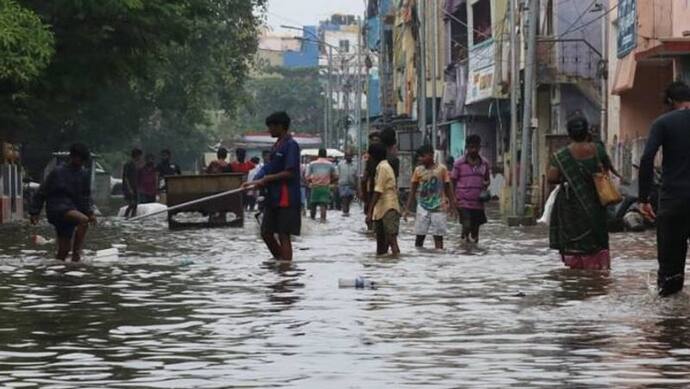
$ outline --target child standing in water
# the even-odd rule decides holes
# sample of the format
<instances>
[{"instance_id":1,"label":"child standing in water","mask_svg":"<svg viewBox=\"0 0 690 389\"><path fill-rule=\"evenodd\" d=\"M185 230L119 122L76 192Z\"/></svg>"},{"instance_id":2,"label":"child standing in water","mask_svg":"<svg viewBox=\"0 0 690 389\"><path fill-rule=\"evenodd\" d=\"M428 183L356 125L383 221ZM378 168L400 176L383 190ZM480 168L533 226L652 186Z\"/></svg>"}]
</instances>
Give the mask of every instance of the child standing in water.
<instances>
[{"instance_id":1,"label":"child standing in water","mask_svg":"<svg viewBox=\"0 0 690 389\"><path fill-rule=\"evenodd\" d=\"M423 145L416 151L421 165L416 167L412 176L410 193L405 212L406 218L413 204L417 199L415 231L416 237L415 247L423 247L427 233L434 237L435 249L443 249L443 239L447 232L447 210L453 216L456 211L455 199L452 190L450 175L445 165L434 163L434 149L429 145Z\"/></svg>"},{"instance_id":2,"label":"child standing in water","mask_svg":"<svg viewBox=\"0 0 690 389\"><path fill-rule=\"evenodd\" d=\"M487 222L484 206L481 197L482 192L487 190L490 183L490 167L488 162L480 155L481 139L478 135L470 135L466 141L466 153L462 158L455 162L452 174L452 178L455 183L456 193L456 197L460 211L460 220L462 224L462 239L468 241L478 243L480 226Z\"/></svg>"},{"instance_id":3,"label":"child standing in water","mask_svg":"<svg viewBox=\"0 0 690 389\"><path fill-rule=\"evenodd\" d=\"M387 149L385 145L379 143L370 145L368 150L369 156L376 167L373 191L367 216L367 223L373 222L377 243L377 255L385 255L390 249L392 254L396 256L400 254L397 238L399 232L400 220L400 208L397 185L394 170L386 159L387 153Z\"/></svg>"}]
</instances>

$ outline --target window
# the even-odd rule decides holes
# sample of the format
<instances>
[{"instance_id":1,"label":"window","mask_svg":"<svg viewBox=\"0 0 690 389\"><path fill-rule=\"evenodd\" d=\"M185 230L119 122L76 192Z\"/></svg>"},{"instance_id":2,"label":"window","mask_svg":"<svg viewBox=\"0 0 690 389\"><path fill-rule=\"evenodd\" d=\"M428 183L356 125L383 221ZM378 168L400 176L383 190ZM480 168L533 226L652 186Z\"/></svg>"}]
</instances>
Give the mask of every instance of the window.
<instances>
[{"instance_id":1,"label":"window","mask_svg":"<svg viewBox=\"0 0 690 389\"><path fill-rule=\"evenodd\" d=\"M452 17L448 19L450 24L451 38L450 46L451 50L451 63L458 63L466 59L467 59L468 53L467 49L468 43L467 14L467 9L464 3L452 14Z\"/></svg>"},{"instance_id":2,"label":"window","mask_svg":"<svg viewBox=\"0 0 690 389\"><path fill-rule=\"evenodd\" d=\"M491 5L490 0L480 0L472 5L473 27L473 44L478 44L492 37L491 12Z\"/></svg>"},{"instance_id":3,"label":"window","mask_svg":"<svg viewBox=\"0 0 690 389\"><path fill-rule=\"evenodd\" d=\"M350 48L350 44L349 40L340 40L339 43L339 48L340 52L348 53Z\"/></svg>"}]
</instances>

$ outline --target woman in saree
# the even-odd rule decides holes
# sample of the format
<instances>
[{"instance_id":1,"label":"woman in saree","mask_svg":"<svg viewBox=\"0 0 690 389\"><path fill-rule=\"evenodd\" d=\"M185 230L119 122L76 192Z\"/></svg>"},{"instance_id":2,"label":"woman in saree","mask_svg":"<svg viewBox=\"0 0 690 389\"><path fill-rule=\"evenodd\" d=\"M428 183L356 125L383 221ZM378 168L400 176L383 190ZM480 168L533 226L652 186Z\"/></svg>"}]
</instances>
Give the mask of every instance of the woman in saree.
<instances>
[{"instance_id":1,"label":"woman in saree","mask_svg":"<svg viewBox=\"0 0 690 389\"><path fill-rule=\"evenodd\" d=\"M561 184L561 189L557 195L552 212L550 226L550 248L558 250L564 263L572 269L585 269L606 270L610 268L609 238L607 228L607 216L606 209L600 202L593 178L594 174L612 165L603 145L589 141L589 122L582 116L578 115L570 119L567 124L568 134L571 140L571 144L552 155L548 177L549 184Z\"/></svg>"}]
</instances>

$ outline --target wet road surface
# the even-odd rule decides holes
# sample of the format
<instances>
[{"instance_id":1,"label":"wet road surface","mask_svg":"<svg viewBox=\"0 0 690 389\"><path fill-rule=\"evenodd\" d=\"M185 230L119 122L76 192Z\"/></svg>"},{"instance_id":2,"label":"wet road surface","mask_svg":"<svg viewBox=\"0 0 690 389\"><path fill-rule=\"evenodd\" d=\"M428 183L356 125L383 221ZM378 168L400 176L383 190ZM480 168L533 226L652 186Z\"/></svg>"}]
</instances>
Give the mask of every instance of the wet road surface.
<instances>
[{"instance_id":1,"label":"wet road surface","mask_svg":"<svg viewBox=\"0 0 690 389\"><path fill-rule=\"evenodd\" d=\"M613 270L609 272L581 272L564 269L556 255L548 250L544 227L510 229L495 221L485 227L480 248L468 251L450 237L445 254L413 249L412 222L403 225L402 258L375 258L373 240L362 232L360 214L347 219L332 211L328 224L304 222L304 236L297 241L294 264L274 264L257 236L255 220L248 218L245 228L169 232L161 220L132 225L109 217L91 232L88 250L103 249L117 243L128 247L118 262L89 262L67 266L47 259L53 247L30 244L32 233L52 237L49 227L1 226L0 235L0 386L35 388L249 388L546 387L690 387L690 301L687 294L664 300L657 298L651 288L655 270L653 234L612 236ZM361 274L384 285L376 290L338 289L338 278L354 278ZM451 226L451 236L459 236L458 225Z\"/></svg>"}]
</instances>

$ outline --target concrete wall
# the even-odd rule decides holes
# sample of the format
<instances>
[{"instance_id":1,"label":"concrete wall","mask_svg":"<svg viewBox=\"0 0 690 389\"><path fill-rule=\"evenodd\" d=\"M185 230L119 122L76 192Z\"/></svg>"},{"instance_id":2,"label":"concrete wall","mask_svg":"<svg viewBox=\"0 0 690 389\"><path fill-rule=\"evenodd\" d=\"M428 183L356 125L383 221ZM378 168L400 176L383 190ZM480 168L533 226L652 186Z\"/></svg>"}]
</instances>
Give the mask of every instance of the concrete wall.
<instances>
[{"instance_id":1,"label":"concrete wall","mask_svg":"<svg viewBox=\"0 0 690 389\"><path fill-rule=\"evenodd\" d=\"M672 2L672 10L671 14L673 26L672 27L672 35L678 37L683 36L683 32L690 31L690 1L682 0Z\"/></svg>"},{"instance_id":2,"label":"concrete wall","mask_svg":"<svg viewBox=\"0 0 690 389\"><path fill-rule=\"evenodd\" d=\"M629 141L640 138L646 138L651 124L659 115L665 112L666 108L663 104L661 92L673 79L672 64L669 62L664 64L638 64L635 79L635 87L629 91L621 94L620 123L620 140Z\"/></svg>"}]
</instances>

